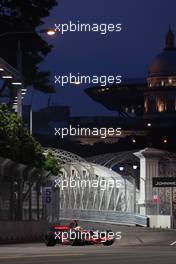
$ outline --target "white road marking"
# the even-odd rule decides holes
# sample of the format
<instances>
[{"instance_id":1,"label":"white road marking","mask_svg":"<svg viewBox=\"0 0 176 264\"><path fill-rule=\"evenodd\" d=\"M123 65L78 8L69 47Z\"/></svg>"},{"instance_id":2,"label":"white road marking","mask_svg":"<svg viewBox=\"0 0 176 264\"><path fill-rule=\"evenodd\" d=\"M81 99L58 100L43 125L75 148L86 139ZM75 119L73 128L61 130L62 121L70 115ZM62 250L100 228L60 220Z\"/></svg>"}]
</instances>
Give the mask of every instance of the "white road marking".
<instances>
[{"instance_id":1,"label":"white road marking","mask_svg":"<svg viewBox=\"0 0 176 264\"><path fill-rule=\"evenodd\" d=\"M171 243L170 246L172 246L176 244L176 241L175 241Z\"/></svg>"}]
</instances>

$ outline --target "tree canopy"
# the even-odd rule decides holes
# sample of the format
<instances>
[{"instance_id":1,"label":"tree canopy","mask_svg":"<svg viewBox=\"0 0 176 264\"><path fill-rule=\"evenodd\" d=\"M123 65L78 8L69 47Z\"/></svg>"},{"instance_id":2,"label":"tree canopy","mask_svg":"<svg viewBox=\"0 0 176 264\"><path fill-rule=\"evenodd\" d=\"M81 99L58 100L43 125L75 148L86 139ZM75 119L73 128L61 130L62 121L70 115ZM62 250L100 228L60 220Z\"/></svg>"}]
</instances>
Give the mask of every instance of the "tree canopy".
<instances>
[{"instance_id":1,"label":"tree canopy","mask_svg":"<svg viewBox=\"0 0 176 264\"><path fill-rule=\"evenodd\" d=\"M52 86L49 81L50 77L50 73L45 71L39 71L39 64L43 61L45 57L51 50L52 46L47 43L42 37L42 35L37 33L37 29L43 25L45 17L49 16L50 12L53 7L57 5L57 0L27 0L23 1L19 0L0 0L0 35L9 32L34 32L31 34L7 34L0 37L1 48L0 51L0 56L4 59L10 64L16 68L17 64L17 51L18 41L21 41L23 72L24 80L26 85L32 85L36 89L40 90L44 92L54 92L54 88Z\"/></svg>"},{"instance_id":2,"label":"tree canopy","mask_svg":"<svg viewBox=\"0 0 176 264\"><path fill-rule=\"evenodd\" d=\"M21 120L15 113L11 112L5 104L1 104L0 107L0 156L14 160L14 161L28 165L30 167L34 167L46 170L51 172L52 174L57 175L60 169L57 161L54 156L50 152L47 156L43 154L43 149L39 143L30 135L27 128L23 124Z\"/></svg>"}]
</instances>

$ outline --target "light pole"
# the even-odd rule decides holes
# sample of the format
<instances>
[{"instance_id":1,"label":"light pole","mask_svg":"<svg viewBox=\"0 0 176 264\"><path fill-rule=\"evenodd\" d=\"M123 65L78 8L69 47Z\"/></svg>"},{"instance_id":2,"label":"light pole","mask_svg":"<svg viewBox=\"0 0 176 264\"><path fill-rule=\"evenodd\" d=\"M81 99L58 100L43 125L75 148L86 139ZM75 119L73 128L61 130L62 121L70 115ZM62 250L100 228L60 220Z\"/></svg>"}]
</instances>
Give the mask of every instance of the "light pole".
<instances>
[{"instance_id":1,"label":"light pole","mask_svg":"<svg viewBox=\"0 0 176 264\"><path fill-rule=\"evenodd\" d=\"M136 183L136 179L137 178L133 177L133 181L134 191L134 212L136 215L136 186L137 188ZM138 168L138 166L137 165L133 165L133 170L137 170Z\"/></svg>"},{"instance_id":2,"label":"light pole","mask_svg":"<svg viewBox=\"0 0 176 264\"><path fill-rule=\"evenodd\" d=\"M22 86L17 88L17 113L19 117L22 117L22 92L21 88L24 88L24 83ZM18 43L17 56L17 68L21 76L21 80L22 78L22 57L21 46L21 42L19 39Z\"/></svg>"},{"instance_id":3,"label":"light pole","mask_svg":"<svg viewBox=\"0 0 176 264\"><path fill-rule=\"evenodd\" d=\"M173 204L174 196L173 187L171 187L170 190L170 208L171 222L171 228L174 228L174 213L173 215L174 211Z\"/></svg>"},{"instance_id":4,"label":"light pole","mask_svg":"<svg viewBox=\"0 0 176 264\"><path fill-rule=\"evenodd\" d=\"M11 32L7 32L0 34L0 38L3 37L5 37L9 35L18 35L18 34L22 35L27 34L44 33L50 36L54 35L57 32L53 29L41 29L43 30L35 31L21 31ZM17 104L17 113L19 117L22 117L22 89L24 89L24 84L22 80L21 82L17 83L16 81L17 91L17 96L15 100L14 104ZM21 42L22 41L18 40L17 55L17 69L20 74L21 80L23 79L22 74L22 57Z\"/></svg>"},{"instance_id":5,"label":"light pole","mask_svg":"<svg viewBox=\"0 0 176 264\"><path fill-rule=\"evenodd\" d=\"M30 107L30 120L29 118L30 124L29 126L30 130L30 135L32 135L33 129L33 108L32 107L34 94L33 87L32 90L31 98Z\"/></svg>"}]
</instances>

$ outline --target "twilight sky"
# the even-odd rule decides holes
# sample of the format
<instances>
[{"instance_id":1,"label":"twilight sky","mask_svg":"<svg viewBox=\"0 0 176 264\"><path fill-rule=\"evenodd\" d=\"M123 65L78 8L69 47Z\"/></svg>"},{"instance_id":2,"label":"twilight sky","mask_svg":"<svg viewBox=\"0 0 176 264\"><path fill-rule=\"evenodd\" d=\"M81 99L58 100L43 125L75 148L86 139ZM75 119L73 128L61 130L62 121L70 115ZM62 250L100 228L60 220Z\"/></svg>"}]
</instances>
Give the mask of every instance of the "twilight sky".
<instances>
[{"instance_id":1,"label":"twilight sky","mask_svg":"<svg viewBox=\"0 0 176 264\"><path fill-rule=\"evenodd\" d=\"M41 68L51 71L52 75L75 73L102 75L100 74L113 75L121 74L125 78L135 78L146 77L149 66L152 60L164 47L164 38L170 23L174 32L176 33L176 15L175 17L176 4L176 0L169 0L165 1L159 0L81 0L58 0L58 6L52 11L50 17L44 20L46 27L52 27L56 24L62 23L75 22L78 20L82 23L113 23L115 24L122 23L123 29L121 33L111 33L107 35L101 35L98 33L67 33L62 36L58 34L51 38L46 36L46 40L55 46L52 51L42 64ZM83 92L87 86L82 85L78 86L72 85L65 86L62 88L56 85L57 92L52 98L53 103L71 106L71 111L72 115L114 115L114 113L107 110L101 105L96 103ZM35 110L40 102L40 106L44 107L47 103L48 96L35 91L34 102ZM26 104L29 100L29 93L24 100Z\"/></svg>"}]
</instances>

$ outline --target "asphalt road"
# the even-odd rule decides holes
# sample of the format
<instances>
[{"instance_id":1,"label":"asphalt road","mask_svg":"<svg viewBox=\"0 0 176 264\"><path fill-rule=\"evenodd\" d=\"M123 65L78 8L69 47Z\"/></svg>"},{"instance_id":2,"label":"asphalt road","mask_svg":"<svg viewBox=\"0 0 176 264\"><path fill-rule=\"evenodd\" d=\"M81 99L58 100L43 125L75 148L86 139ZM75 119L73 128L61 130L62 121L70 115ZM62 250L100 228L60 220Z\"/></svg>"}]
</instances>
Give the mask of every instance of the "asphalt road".
<instances>
[{"instance_id":1,"label":"asphalt road","mask_svg":"<svg viewBox=\"0 0 176 264\"><path fill-rule=\"evenodd\" d=\"M155 263L164 264L176 264L176 244L173 246L162 246L158 245L152 246L119 246L116 244L110 247L100 246L85 246L81 247L61 246L57 246L48 248L43 244L39 244L35 244L11 245L6 245L0 246L0 263L7 264L19 264L23 263L28 264L50 264L61 263L92 264L96 263L117 264L128 264L126 263L135 264L157 264Z\"/></svg>"}]
</instances>

